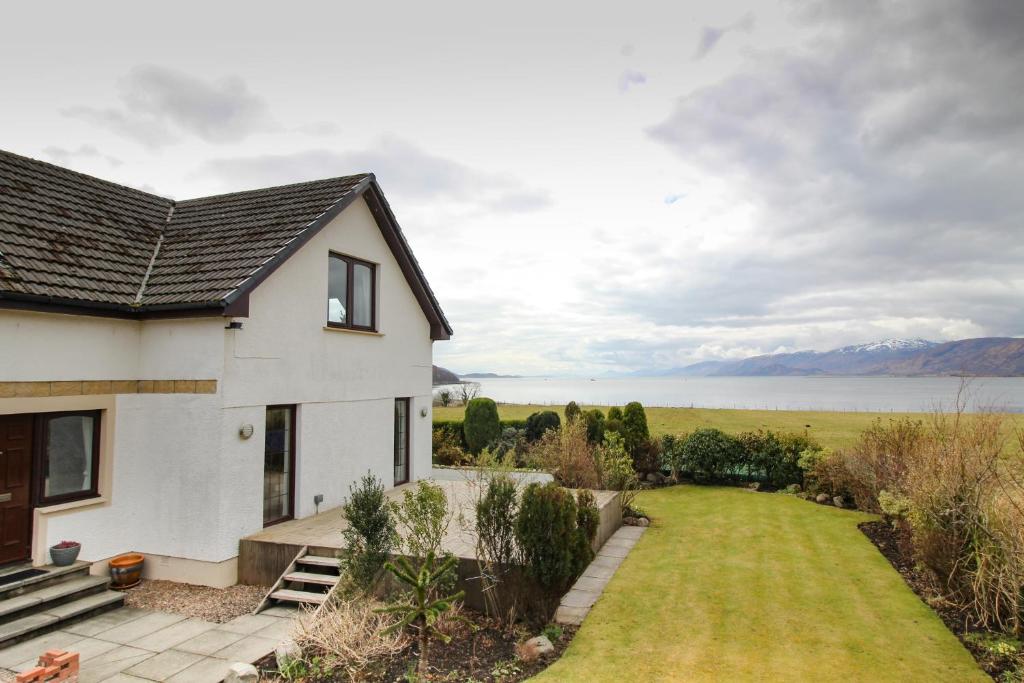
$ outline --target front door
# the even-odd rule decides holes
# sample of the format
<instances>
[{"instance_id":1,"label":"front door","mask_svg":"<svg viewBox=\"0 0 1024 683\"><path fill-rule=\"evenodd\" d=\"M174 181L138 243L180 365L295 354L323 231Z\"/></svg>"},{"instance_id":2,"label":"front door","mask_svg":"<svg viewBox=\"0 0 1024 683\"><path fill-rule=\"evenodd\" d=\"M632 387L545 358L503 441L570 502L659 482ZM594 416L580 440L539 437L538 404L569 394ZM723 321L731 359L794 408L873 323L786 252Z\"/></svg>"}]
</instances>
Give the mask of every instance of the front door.
<instances>
[{"instance_id":1,"label":"front door","mask_svg":"<svg viewBox=\"0 0 1024 683\"><path fill-rule=\"evenodd\" d=\"M271 406L266 409L263 514L264 527L294 518L295 446L295 406Z\"/></svg>"},{"instance_id":2,"label":"front door","mask_svg":"<svg viewBox=\"0 0 1024 683\"><path fill-rule=\"evenodd\" d=\"M26 560L30 557L32 518L31 495L32 432L33 419L30 415L0 416L0 564Z\"/></svg>"},{"instance_id":3,"label":"front door","mask_svg":"<svg viewBox=\"0 0 1024 683\"><path fill-rule=\"evenodd\" d=\"M394 486L409 482L409 413L410 403L408 398L396 398L395 403L394 446Z\"/></svg>"}]
</instances>

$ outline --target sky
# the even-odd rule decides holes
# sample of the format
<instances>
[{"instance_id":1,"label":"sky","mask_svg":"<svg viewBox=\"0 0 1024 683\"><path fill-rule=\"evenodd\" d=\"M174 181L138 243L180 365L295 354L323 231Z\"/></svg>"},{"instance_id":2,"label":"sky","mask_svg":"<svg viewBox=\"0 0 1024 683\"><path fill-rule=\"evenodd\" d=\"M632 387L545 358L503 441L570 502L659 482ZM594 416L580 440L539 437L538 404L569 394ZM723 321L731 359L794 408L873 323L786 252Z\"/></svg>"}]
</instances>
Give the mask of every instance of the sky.
<instances>
[{"instance_id":1,"label":"sky","mask_svg":"<svg viewBox=\"0 0 1024 683\"><path fill-rule=\"evenodd\" d=\"M0 52L0 147L177 199L368 171L375 173L456 333L434 347L435 363L459 371L590 376L654 372L695 362L801 349L825 349L893 337L917 337L940 341L979 336L1024 336L1024 3L1015 0L804 2L543 2L489 3L183 2L160 8L142 2L20 3L7 8Z\"/></svg>"}]
</instances>

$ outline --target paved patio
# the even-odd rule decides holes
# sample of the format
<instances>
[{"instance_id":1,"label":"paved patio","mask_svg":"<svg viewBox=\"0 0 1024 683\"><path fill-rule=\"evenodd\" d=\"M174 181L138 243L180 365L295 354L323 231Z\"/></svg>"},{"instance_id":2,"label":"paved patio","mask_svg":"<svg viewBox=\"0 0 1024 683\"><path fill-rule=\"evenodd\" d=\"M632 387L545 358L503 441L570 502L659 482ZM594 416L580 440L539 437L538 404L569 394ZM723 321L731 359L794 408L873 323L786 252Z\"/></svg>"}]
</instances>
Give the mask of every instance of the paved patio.
<instances>
[{"instance_id":1,"label":"paved patio","mask_svg":"<svg viewBox=\"0 0 1024 683\"><path fill-rule=\"evenodd\" d=\"M9 671L20 672L33 668L39 655L48 649L61 649L80 654L80 683L163 681L195 683L218 683L226 675L231 664L237 662L252 663L272 652L290 631L296 610L284 607L275 607L256 615L244 615L222 624L175 614L130 608L123 608L91 618L0 651L0 667Z\"/></svg>"}]
</instances>

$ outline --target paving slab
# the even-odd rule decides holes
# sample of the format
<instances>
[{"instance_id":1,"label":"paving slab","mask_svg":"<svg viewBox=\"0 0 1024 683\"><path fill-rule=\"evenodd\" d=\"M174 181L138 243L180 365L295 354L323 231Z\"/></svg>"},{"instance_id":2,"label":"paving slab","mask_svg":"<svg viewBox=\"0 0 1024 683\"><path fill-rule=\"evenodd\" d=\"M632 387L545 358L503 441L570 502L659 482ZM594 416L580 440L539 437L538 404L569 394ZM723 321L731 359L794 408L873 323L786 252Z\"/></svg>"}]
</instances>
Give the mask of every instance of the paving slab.
<instances>
[{"instance_id":1,"label":"paving slab","mask_svg":"<svg viewBox=\"0 0 1024 683\"><path fill-rule=\"evenodd\" d=\"M174 649L204 655L210 655L242 639L245 635L216 628L177 644Z\"/></svg>"},{"instance_id":2,"label":"paving slab","mask_svg":"<svg viewBox=\"0 0 1024 683\"><path fill-rule=\"evenodd\" d=\"M87 637L85 637L72 643L66 648L62 647L56 649L68 649L79 654L80 662L86 662L93 658L120 646L119 644ZM42 652L28 657L24 662L13 668L17 671L22 672L35 667L38 663L38 654L42 654Z\"/></svg>"},{"instance_id":3,"label":"paving slab","mask_svg":"<svg viewBox=\"0 0 1024 683\"><path fill-rule=\"evenodd\" d=\"M260 612L260 615L289 618L293 618L297 616L299 611L297 607L285 605L276 605Z\"/></svg>"},{"instance_id":4,"label":"paving slab","mask_svg":"<svg viewBox=\"0 0 1024 683\"><path fill-rule=\"evenodd\" d=\"M237 617L226 623L222 624L218 627L222 630L231 631L243 634L251 634L265 627L269 626L278 622L280 618L261 614L255 615L250 614Z\"/></svg>"},{"instance_id":5,"label":"paving slab","mask_svg":"<svg viewBox=\"0 0 1024 683\"><path fill-rule=\"evenodd\" d=\"M154 681L165 681L201 660L205 659L203 655L173 650L168 650L148 658L124 671L127 674Z\"/></svg>"},{"instance_id":6,"label":"paving slab","mask_svg":"<svg viewBox=\"0 0 1024 683\"><path fill-rule=\"evenodd\" d=\"M278 639L265 638L249 635L230 645L216 652L213 656L233 662L244 662L251 663L274 651L279 643Z\"/></svg>"},{"instance_id":7,"label":"paving slab","mask_svg":"<svg viewBox=\"0 0 1024 683\"><path fill-rule=\"evenodd\" d=\"M205 657L167 680L171 683L220 683L228 673L232 662L226 660L209 657Z\"/></svg>"},{"instance_id":8,"label":"paving slab","mask_svg":"<svg viewBox=\"0 0 1024 683\"><path fill-rule=\"evenodd\" d=\"M151 611L127 607L122 607L116 610L102 614L64 628L61 630L85 636L93 636L138 619L150 613Z\"/></svg>"},{"instance_id":9,"label":"paving slab","mask_svg":"<svg viewBox=\"0 0 1024 683\"><path fill-rule=\"evenodd\" d=\"M126 644L186 619L183 615L161 612L151 612L127 623L102 632L95 636L101 639Z\"/></svg>"},{"instance_id":10,"label":"paving slab","mask_svg":"<svg viewBox=\"0 0 1024 683\"><path fill-rule=\"evenodd\" d=\"M276 622L260 629L252 634L256 636L273 639L280 641L289 637L294 628L294 620L290 618L288 619L278 618Z\"/></svg>"},{"instance_id":11,"label":"paving slab","mask_svg":"<svg viewBox=\"0 0 1024 683\"><path fill-rule=\"evenodd\" d=\"M20 643L0 651L0 667L12 669L27 660L36 659L48 649L67 649L84 637L63 631L54 631Z\"/></svg>"},{"instance_id":12,"label":"paving slab","mask_svg":"<svg viewBox=\"0 0 1024 683\"><path fill-rule=\"evenodd\" d=\"M128 643L131 646L156 652L163 652L201 634L214 629L217 624L196 618L190 618L170 625Z\"/></svg>"},{"instance_id":13,"label":"paving slab","mask_svg":"<svg viewBox=\"0 0 1024 683\"><path fill-rule=\"evenodd\" d=\"M621 527L602 547L598 554L577 580L573 586L562 598L554 618L557 623L573 625L580 625L600 596L609 581L644 531L645 527Z\"/></svg>"},{"instance_id":14,"label":"paving slab","mask_svg":"<svg viewBox=\"0 0 1024 683\"><path fill-rule=\"evenodd\" d=\"M97 683L105 681L153 656L152 652L126 646L121 646L90 660L87 666L82 666L80 670L79 683Z\"/></svg>"}]
</instances>

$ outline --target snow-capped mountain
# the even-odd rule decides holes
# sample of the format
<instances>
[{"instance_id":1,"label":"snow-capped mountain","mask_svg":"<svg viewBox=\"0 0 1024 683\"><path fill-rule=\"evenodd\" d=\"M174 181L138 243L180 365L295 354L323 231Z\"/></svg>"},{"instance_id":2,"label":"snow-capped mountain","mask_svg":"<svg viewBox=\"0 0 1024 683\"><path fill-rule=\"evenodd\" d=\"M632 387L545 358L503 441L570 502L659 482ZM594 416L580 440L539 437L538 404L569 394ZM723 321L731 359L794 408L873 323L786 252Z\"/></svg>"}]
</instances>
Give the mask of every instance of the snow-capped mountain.
<instances>
[{"instance_id":1,"label":"snow-capped mountain","mask_svg":"<svg viewBox=\"0 0 1024 683\"><path fill-rule=\"evenodd\" d=\"M1014 376L1024 375L1024 338L979 338L940 343L919 339L890 339L845 347L825 352L805 351L757 356L737 361L706 361L674 370L664 374L683 376L774 376L797 375L961 375Z\"/></svg>"}]
</instances>

